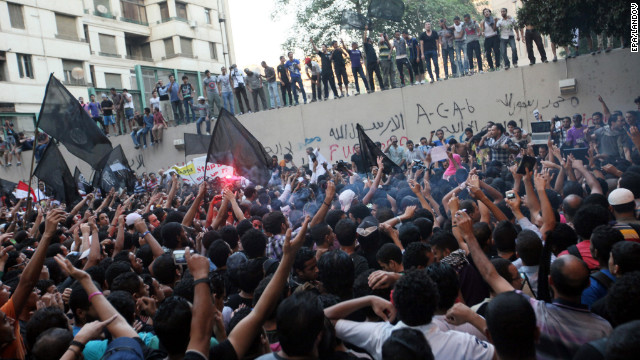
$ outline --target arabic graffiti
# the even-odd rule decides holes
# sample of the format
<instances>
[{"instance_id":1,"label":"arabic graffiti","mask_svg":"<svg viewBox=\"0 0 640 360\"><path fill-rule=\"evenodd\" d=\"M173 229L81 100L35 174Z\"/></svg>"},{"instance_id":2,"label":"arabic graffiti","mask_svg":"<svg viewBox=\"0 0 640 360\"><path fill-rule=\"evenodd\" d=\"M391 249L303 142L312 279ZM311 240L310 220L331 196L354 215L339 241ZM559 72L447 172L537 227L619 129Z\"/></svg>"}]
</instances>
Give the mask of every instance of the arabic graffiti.
<instances>
[{"instance_id":1,"label":"arabic graffiti","mask_svg":"<svg viewBox=\"0 0 640 360\"><path fill-rule=\"evenodd\" d=\"M465 112L468 115L475 113L475 107L469 103L469 100L465 98L463 106L461 106L455 101L452 102L451 106L442 102L433 108L425 107L420 104L416 104L418 116L417 117L417 124L420 124L421 118L425 118L430 126L434 115L441 119L449 119L458 117L460 121L464 119Z\"/></svg>"},{"instance_id":2,"label":"arabic graffiti","mask_svg":"<svg viewBox=\"0 0 640 360\"><path fill-rule=\"evenodd\" d=\"M137 166L135 169L137 170L141 168L141 167L146 168L146 166L144 162L144 158L143 154L138 154L135 158L129 161L129 167L133 169L137 161Z\"/></svg>"},{"instance_id":3,"label":"arabic graffiti","mask_svg":"<svg viewBox=\"0 0 640 360\"><path fill-rule=\"evenodd\" d=\"M391 133L406 129L402 112L391 117L386 121L372 121L370 125L366 124L362 125L365 132L370 131L381 130L378 135L380 136L384 134L388 131ZM331 128L328 135L337 141L344 139L357 139L358 137L356 127L356 123L347 123L335 128Z\"/></svg>"},{"instance_id":4,"label":"arabic graffiti","mask_svg":"<svg viewBox=\"0 0 640 360\"><path fill-rule=\"evenodd\" d=\"M504 98L495 100L509 109L508 113L511 117L517 112L529 109L546 109L551 106L554 108L559 108L560 104L566 101L569 101L571 106L575 108L579 105L580 101L575 95L569 98L565 98L558 96L556 100L552 102L552 100L548 99L546 105L544 101L540 101L536 99L526 99L514 101L513 97L513 93L505 93Z\"/></svg>"},{"instance_id":5,"label":"arabic graffiti","mask_svg":"<svg viewBox=\"0 0 640 360\"><path fill-rule=\"evenodd\" d=\"M279 142L278 143L273 145L274 146L265 146L265 150L268 154L273 156L274 155L279 156L277 155L293 154L293 147L291 142L290 141L287 143L283 144Z\"/></svg>"},{"instance_id":6,"label":"arabic graffiti","mask_svg":"<svg viewBox=\"0 0 640 360\"><path fill-rule=\"evenodd\" d=\"M349 145L345 145L331 144L329 147L330 152L329 156L329 160L332 161L337 160L343 158L349 160L351 155L355 152L354 147L356 144ZM398 142L400 146L404 146L409 139L405 136L398 137ZM381 149L384 151L385 148L391 144L391 139L388 139L385 143L381 143Z\"/></svg>"}]
</instances>

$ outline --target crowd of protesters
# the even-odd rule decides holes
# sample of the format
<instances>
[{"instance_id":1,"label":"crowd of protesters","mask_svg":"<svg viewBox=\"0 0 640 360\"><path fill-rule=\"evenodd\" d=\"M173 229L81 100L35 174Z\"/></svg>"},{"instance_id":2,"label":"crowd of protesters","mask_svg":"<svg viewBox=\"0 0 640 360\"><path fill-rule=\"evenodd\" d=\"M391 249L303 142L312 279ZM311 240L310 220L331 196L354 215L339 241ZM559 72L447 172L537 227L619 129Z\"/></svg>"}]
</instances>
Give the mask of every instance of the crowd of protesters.
<instances>
[{"instance_id":1,"label":"crowd of protesters","mask_svg":"<svg viewBox=\"0 0 640 360\"><path fill-rule=\"evenodd\" d=\"M440 130L402 147L394 136L384 150L393 165L380 156L376 166L370 166L358 145L350 162L325 163L319 149L309 148L309 164L296 167L291 156L273 159L271 180L267 186L244 186L236 179L218 179L197 185L185 185L173 171L141 174L132 193L91 191L78 203L68 204L43 199L27 212L25 199L16 199L9 191L0 197L0 357L4 359L459 359L629 359L637 357L640 328L640 230L640 132L637 127L638 111L610 111L602 99L603 112L592 114L593 125L582 124L580 118L558 119L545 145L528 144L528 132L511 124L490 123L477 135L467 128L465 141L446 139ZM585 159L562 155L578 146L588 148ZM532 167L519 172L519 158L534 157ZM432 161L437 146L446 149L446 159ZM45 183L37 190L49 196Z\"/></svg>"}]
</instances>

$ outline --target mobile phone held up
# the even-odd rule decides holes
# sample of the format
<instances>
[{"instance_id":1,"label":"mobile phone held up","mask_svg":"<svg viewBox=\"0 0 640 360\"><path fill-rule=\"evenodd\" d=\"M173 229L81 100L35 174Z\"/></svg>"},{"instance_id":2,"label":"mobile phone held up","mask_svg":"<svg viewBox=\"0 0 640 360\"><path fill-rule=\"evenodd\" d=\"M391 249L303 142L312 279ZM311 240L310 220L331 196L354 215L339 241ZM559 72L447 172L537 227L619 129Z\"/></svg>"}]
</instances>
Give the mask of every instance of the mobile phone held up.
<instances>
[{"instance_id":1,"label":"mobile phone held up","mask_svg":"<svg viewBox=\"0 0 640 360\"><path fill-rule=\"evenodd\" d=\"M174 264L177 265L186 265L185 250L174 250L172 254L174 260ZM192 249L191 254L194 254L194 252Z\"/></svg>"}]
</instances>

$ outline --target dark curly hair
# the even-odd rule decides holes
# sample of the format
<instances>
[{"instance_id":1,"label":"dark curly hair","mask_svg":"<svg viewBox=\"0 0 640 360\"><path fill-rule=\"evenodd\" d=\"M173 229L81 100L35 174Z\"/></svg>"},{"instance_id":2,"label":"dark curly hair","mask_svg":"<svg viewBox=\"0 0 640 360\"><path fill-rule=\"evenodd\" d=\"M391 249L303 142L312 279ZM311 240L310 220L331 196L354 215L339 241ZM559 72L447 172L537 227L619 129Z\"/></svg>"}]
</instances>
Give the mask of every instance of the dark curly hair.
<instances>
[{"instance_id":1,"label":"dark curly hair","mask_svg":"<svg viewBox=\"0 0 640 360\"><path fill-rule=\"evenodd\" d=\"M438 304L438 310L445 311L453 306L458 295L460 286L457 273L449 264L440 262L429 265L426 269L425 269L430 278L436 283L438 290L439 297Z\"/></svg>"},{"instance_id":2,"label":"dark curly hair","mask_svg":"<svg viewBox=\"0 0 640 360\"><path fill-rule=\"evenodd\" d=\"M322 255L318 263L319 275L319 280L321 280L325 288L326 292L339 296L343 301L352 298L352 289L355 276L355 270L353 262L350 256L345 252L341 250L332 250Z\"/></svg>"},{"instance_id":3,"label":"dark curly hair","mask_svg":"<svg viewBox=\"0 0 640 360\"><path fill-rule=\"evenodd\" d=\"M616 281L611 287L605 299L605 304L608 315L609 314L612 325L617 326L630 321L640 319L640 308L636 306L630 306L630 304L637 304L640 300L640 271L630 272L619 278Z\"/></svg>"},{"instance_id":4,"label":"dark curly hair","mask_svg":"<svg viewBox=\"0 0 640 360\"><path fill-rule=\"evenodd\" d=\"M397 310L399 319L409 326L417 326L429 324L431 321L438 304L439 296L438 290L436 285L425 270L413 270L408 272L398 280L394 288L393 295L393 303Z\"/></svg>"}]
</instances>

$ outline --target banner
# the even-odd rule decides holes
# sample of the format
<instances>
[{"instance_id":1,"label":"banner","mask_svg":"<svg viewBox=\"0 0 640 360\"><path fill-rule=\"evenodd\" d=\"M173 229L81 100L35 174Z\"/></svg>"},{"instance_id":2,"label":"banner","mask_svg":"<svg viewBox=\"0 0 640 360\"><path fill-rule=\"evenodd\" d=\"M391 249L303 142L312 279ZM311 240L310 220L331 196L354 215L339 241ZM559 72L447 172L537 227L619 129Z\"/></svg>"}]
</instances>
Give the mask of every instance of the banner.
<instances>
[{"instance_id":1,"label":"banner","mask_svg":"<svg viewBox=\"0 0 640 360\"><path fill-rule=\"evenodd\" d=\"M195 158L182 166L174 165L169 169L169 173L176 172L181 178L183 182L190 185L195 184L199 184L204 181L206 156ZM234 171L233 167L226 165L208 163L206 166L206 174L208 181L217 178L238 178Z\"/></svg>"}]
</instances>

